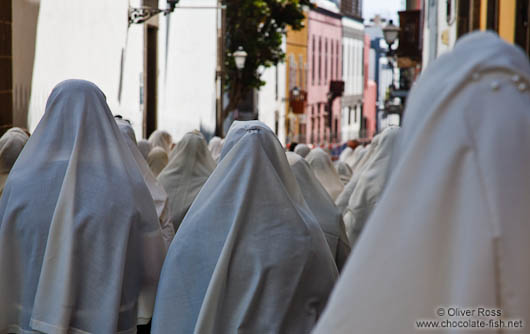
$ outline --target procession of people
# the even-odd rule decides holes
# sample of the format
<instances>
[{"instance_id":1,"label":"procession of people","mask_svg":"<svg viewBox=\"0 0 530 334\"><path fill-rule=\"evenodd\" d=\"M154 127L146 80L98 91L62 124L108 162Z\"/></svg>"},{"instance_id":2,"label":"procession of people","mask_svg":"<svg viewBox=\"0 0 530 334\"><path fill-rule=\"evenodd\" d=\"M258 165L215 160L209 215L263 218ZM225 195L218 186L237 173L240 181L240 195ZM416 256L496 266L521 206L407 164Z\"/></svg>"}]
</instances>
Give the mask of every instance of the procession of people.
<instances>
[{"instance_id":1,"label":"procession of people","mask_svg":"<svg viewBox=\"0 0 530 334\"><path fill-rule=\"evenodd\" d=\"M137 140L129 121L114 116L101 89L85 80L64 80L51 91L44 114L33 133L13 127L0 138L1 193L0 206L0 334L220 333L411 333L431 326L444 334L461 329L443 325L446 307L497 310L494 316L475 314L471 317L480 332L519 329L526 333L530 319L530 177L530 67L527 56L491 33L477 32L461 38L452 51L440 57L420 75L407 102L402 127L390 126L379 132L369 143L346 148L336 162L326 149L301 143L291 152L284 148L272 130L261 121L234 121L225 138L209 138L193 128L181 138L173 138L167 131L157 130L149 138ZM503 322L491 325L490 319Z\"/></svg>"}]
</instances>

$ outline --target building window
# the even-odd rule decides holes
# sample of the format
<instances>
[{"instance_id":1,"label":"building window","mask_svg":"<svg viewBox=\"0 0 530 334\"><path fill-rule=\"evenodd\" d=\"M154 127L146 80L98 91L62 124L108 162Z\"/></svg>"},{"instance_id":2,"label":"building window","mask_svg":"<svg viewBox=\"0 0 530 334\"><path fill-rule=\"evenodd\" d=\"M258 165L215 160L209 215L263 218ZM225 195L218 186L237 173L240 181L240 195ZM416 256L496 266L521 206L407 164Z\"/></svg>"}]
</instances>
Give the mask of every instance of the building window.
<instances>
[{"instance_id":1,"label":"building window","mask_svg":"<svg viewBox=\"0 0 530 334\"><path fill-rule=\"evenodd\" d=\"M499 4L498 0L488 0L487 3L487 18L486 27L488 30L492 30L498 32L498 14L499 8L498 4Z\"/></svg>"},{"instance_id":2,"label":"building window","mask_svg":"<svg viewBox=\"0 0 530 334\"><path fill-rule=\"evenodd\" d=\"M318 40L318 84L321 85L322 83L322 37L319 37Z\"/></svg>"},{"instance_id":3,"label":"building window","mask_svg":"<svg viewBox=\"0 0 530 334\"><path fill-rule=\"evenodd\" d=\"M315 36L313 36L312 39L312 85L315 85L315 78L316 60L316 54L315 49L316 51L316 45Z\"/></svg>"},{"instance_id":4,"label":"building window","mask_svg":"<svg viewBox=\"0 0 530 334\"><path fill-rule=\"evenodd\" d=\"M339 78L339 67L340 63L339 62L339 58L340 46L339 41L336 41L336 50L335 55L336 63L335 61L336 66L335 71L335 79L338 80Z\"/></svg>"},{"instance_id":5,"label":"building window","mask_svg":"<svg viewBox=\"0 0 530 334\"><path fill-rule=\"evenodd\" d=\"M334 52L335 52L334 48L334 44L331 40L330 43L330 64L331 62L330 69L330 79L333 80L333 76L334 60Z\"/></svg>"},{"instance_id":6,"label":"building window","mask_svg":"<svg viewBox=\"0 0 530 334\"><path fill-rule=\"evenodd\" d=\"M303 56L301 55L299 55L299 88L301 89L305 89L304 79L304 75L305 69Z\"/></svg>"},{"instance_id":7,"label":"building window","mask_svg":"<svg viewBox=\"0 0 530 334\"><path fill-rule=\"evenodd\" d=\"M351 125L351 120L352 108L350 107L348 107L348 125Z\"/></svg>"},{"instance_id":8,"label":"building window","mask_svg":"<svg viewBox=\"0 0 530 334\"><path fill-rule=\"evenodd\" d=\"M328 41L326 37L325 42L325 52L324 67L325 65L324 72L324 84L326 84L328 79Z\"/></svg>"},{"instance_id":9,"label":"building window","mask_svg":"<svg viewBox=\"0 0 530 334\"><path fill-rule=\"evenodd\" d=\"M354 112L354 122L357 123L358 118L357 116L358 112L357 112L359 108L357 107L359 106L356 106Z\"/></svg>"},{"instance_id":10,"label":"building window","mask_svg":"<svg viewBox=\"0 0 530 334\"><path fill-rule=\"evenodd\" d=\"M516 7L516 13L515 24L516 28L515 35L515 44L519 45L530 57L530 5L528 0L517 0Z\"/></svg>"}]
</instances>

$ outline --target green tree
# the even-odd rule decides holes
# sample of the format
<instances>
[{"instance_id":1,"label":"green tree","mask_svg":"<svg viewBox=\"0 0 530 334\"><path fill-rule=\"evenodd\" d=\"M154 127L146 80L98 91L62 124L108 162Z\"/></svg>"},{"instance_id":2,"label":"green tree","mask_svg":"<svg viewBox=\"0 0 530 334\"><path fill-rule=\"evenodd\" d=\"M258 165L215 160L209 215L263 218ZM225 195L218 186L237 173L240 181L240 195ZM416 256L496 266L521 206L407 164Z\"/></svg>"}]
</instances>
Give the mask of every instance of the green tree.
<instances>
[{"instance_id":1,"label":"green tree","mask_svg":"<svg viewBox=\"0 0 530 334\"><path fill-rule=\"evenodd\" d=\"M229 102L222 114L222 121L226 118L229 112L233 111L245 96L254 89L258 89L266 83L261 80L258 70L261 66L267 68L275 65L284 60L285 55L282 49L282 39L289 27L293 30L299 30L303 28L304 18L304 8L312 7L310 0L224 0L223 3L226 7L226 31L224 90L228 93ZM232 54L241 46L247 53L244 70L238 71Z\"/></svg>"}]
</instances>

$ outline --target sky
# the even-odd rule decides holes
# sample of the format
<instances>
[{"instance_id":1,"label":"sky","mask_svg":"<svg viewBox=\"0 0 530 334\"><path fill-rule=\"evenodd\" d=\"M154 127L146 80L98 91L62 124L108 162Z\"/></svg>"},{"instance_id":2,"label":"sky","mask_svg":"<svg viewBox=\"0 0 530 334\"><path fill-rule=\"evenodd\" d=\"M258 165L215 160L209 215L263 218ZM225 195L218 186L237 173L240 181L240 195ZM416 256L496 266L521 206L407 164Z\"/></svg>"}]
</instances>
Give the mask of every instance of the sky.
<instances>
[{"instance_id":1,"label":"sky","mask_svg":"<svg viewBox=\"0 0 530 334\"><path fill-rule=\"evenodd\" d=\"M382 18L393 19L395 23L398 21L398 17L397 12L405 7L403 0L363 0L363 16L365 21L371 19L377 14L381 15Z\"/></svg>"}]
</instances>

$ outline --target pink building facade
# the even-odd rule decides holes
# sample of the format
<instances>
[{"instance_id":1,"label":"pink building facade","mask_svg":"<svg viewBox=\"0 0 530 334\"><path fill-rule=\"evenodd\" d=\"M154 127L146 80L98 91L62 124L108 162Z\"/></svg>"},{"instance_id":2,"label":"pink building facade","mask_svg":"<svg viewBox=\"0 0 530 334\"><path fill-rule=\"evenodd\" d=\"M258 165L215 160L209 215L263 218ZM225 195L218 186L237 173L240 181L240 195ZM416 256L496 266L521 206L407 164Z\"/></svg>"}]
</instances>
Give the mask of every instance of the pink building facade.
<instances>
[{"instance_id":1,"label":"pink building facade","mask_svg":"<svg viewBox=\"0 0 530 334\"><path fill-rule=\"evenodd\" d=\"M374 80L370 80L368 75L364 76L364 83L363 106L361 129L360 137L371 139L375 133L376 129L377 116L376 111L377 85ZM369 73L370 49L370 36L364 35L364 57L363 61L364 71L365 74Z\"/></svg>"},{"instance_id":2,"label":"pink building facade","mask_svg":"<svg viewBox=\"0 0 530 334\"><path fill-rule=\"evenodd\" d=\"M340 134L341 104L340 98L335 99L332 106L332 121L328 127L326 107L331 81L342 80L342 26L340 14L320 8L315 8L308 13L308 56L307 89L306 128L306 142L318 145L324 145L341 142Z\"/></svg>"}]
</instances>

